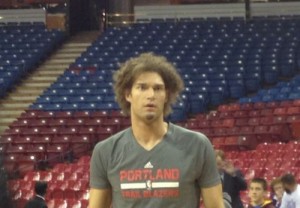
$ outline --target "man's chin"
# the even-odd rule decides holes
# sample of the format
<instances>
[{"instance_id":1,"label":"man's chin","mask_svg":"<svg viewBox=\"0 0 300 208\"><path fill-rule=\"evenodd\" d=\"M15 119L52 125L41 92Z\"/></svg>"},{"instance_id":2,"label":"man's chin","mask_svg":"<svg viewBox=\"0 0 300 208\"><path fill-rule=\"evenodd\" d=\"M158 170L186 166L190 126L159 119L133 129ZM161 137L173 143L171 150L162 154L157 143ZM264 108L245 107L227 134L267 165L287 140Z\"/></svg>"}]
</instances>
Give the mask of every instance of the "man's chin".
<instances>
[{"instance_id":1,"label":"man's chin","mask_svg":"<svg viewBox=\"0 0 300 208\"><path fill-rule=\"evenodd\" d=\"M154 114L147 114L149 115L145 115L147 116L145 117L147 121L153 121L155 118Z\"/></svg>"}]
</instances>

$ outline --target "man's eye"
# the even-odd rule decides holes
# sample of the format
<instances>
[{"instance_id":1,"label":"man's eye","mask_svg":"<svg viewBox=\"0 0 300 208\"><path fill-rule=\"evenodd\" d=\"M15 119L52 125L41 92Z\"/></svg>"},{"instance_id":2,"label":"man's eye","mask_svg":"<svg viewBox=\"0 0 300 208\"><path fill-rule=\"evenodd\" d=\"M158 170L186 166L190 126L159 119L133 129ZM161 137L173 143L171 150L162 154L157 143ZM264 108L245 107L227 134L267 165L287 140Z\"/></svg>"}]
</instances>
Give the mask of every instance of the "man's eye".
<instances>
[{"instance_id":1,"label":"man's eye","mask_svg":"<svg viewBox=\"0 0 300 208\"><path fill-rule=\"evenodd\" d=\"M159 91L163 89L162 87L155 87L154 89L155 91Z\"/></svg>"},{"instance_id":2,"label":"man's eye","mask_svg":"<svg viewBox=\"0 0 300 208\"><path fill-rule=\"evenodd\" d=\"M146 86L144 85L138 85L138 87L137 88L141 90L145 90L146 88Z\"/></svg>"}]
</instances>

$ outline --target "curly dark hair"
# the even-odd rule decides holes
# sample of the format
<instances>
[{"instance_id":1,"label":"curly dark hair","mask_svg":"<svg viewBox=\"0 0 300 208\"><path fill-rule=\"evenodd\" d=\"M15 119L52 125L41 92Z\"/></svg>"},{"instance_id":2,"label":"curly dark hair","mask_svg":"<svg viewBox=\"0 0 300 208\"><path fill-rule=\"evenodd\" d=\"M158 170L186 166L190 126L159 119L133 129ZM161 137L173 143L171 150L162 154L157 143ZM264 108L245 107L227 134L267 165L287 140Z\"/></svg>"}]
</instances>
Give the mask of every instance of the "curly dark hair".
<instances>
[{"instance_id":1,"label":"curly dark hair","mask_svg":"<svg viewBox=\"0 0 300 208\"><path fill-rule=\"evenodd\" d=\"M178 99L179 95L184 89L184 84L182 79L178 73L176 69L165 57L156 55L152 53L143 53L138 56L130 59L121 65L120 69L115 72L113 76L114 84L114 88L116 100L121 108L124 115L130 115L130 103L126 100L125 95L127 91L131 90L133 84L135 80L141 73L146 72L155 72L159 74L162 78L164 82L167 94L167 101L164 107L164 116L169 115L172 111L171 105L175 103Z\"/></svg>"}]
</instances>

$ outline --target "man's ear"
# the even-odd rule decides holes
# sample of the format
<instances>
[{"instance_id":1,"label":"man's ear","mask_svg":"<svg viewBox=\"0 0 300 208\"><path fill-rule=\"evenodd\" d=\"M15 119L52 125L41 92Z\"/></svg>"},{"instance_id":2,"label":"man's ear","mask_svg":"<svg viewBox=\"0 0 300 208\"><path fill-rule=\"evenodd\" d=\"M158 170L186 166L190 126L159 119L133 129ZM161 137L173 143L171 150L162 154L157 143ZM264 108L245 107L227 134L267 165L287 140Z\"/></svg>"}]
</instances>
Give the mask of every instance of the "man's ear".
<instances>
[{"instance_id":1,"label":"man's ear","mask_svg":"<svg viewBox=\"0 0 300 208\"><path fill-rule=\"evenodd\" d=\"M131 102L131 94L130 90L126 89L125 92L125 98L130 104Z\"/></svg>"}]
</instances>

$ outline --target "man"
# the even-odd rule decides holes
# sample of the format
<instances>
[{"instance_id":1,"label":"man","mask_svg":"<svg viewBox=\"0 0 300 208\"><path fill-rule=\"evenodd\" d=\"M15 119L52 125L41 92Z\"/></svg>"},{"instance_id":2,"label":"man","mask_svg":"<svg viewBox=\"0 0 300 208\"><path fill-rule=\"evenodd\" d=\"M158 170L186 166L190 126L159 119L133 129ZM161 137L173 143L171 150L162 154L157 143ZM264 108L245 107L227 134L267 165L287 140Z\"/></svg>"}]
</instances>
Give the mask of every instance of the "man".
<instances>
[{"instance_id":1,"label":"man","mask_svg":"<svg viewBox=\"0 0 300 208\"><path fill-rule=\"evenodd\" d=\"M47 208L47 204L46 204L44 196L45 196L47 189L47 183L42 181L36 181L35 186L35 193L36 195L26 203L25 208Z\"/></svg>"},{"instance_id":2,"label":"man","mask_svg":"<svg viewBox=\"0 0 300 208\"><path fill-rule=\"evenodd\" d=\"M248 206L248 208L275 208L271 200L266 200L267 192L267 183L265 179L261 178L255 178L251 180L248 195L249 193L250 203Z\"/></svg>"},{"instance_id":3,"label":"man","mask_svg":"<svg viewBox=\"0 0 300 208\"><path fill-rule=\"evenodd\" d=\"M272 198L273 204L275 207L276 208L280 208L281 203L284 191L282 181L281 183L281 178L279 178L281 177L277 178L273 180L272 180L271 184Z\"/></svg>"},{"instance_id":4,"label":"man","mask_svg":"<svg viewBox=\"0 0 300 208\"><path fill-rule=\"evenodd\" d=\"M288 173L282 176L281 179L282 184L285 191L283 195L283 196L280 208L300 208L300 187L297 183L294 176L293 175Z\"/></svg>"},{"instance_id":5,"label":"man","mask_svg":"<svg viewBox=\"0 0 300 208\"><path fill-rule=\"evenodd\" d=\"M149 207L162 208L199 208L200 194L206 208L223 208L222 188L216 165L213 148L206 136L198 132L194 132L164 121L165 117L171 112L171 107L184 87L183 82L173 65L168 62L164 57L154 55L150 52L126 61L114 75L114 88L117 100L124 114L131 116L131 127L122 131L99 143L95 146L91 160L90 179L90 191L89 208L109 208L112 204L113 208L145 208Z\"/></svg>"},{"instance_id":6,"label":"man","mask_svg":"<svg viewBox=\"0 0 300 208\"><path fill-rule=\"evenodd\" d=\"M243 208L243 204L240 198L240 191L246 190L247 188L247 183L244 178L240 170L236 169L230 161L226 160L225 153L221 150L215 150L217 165L222 181L223 188L223 192L226 192L231 198L231 204L232 208Z\"/></svg>"}]
</instances>

